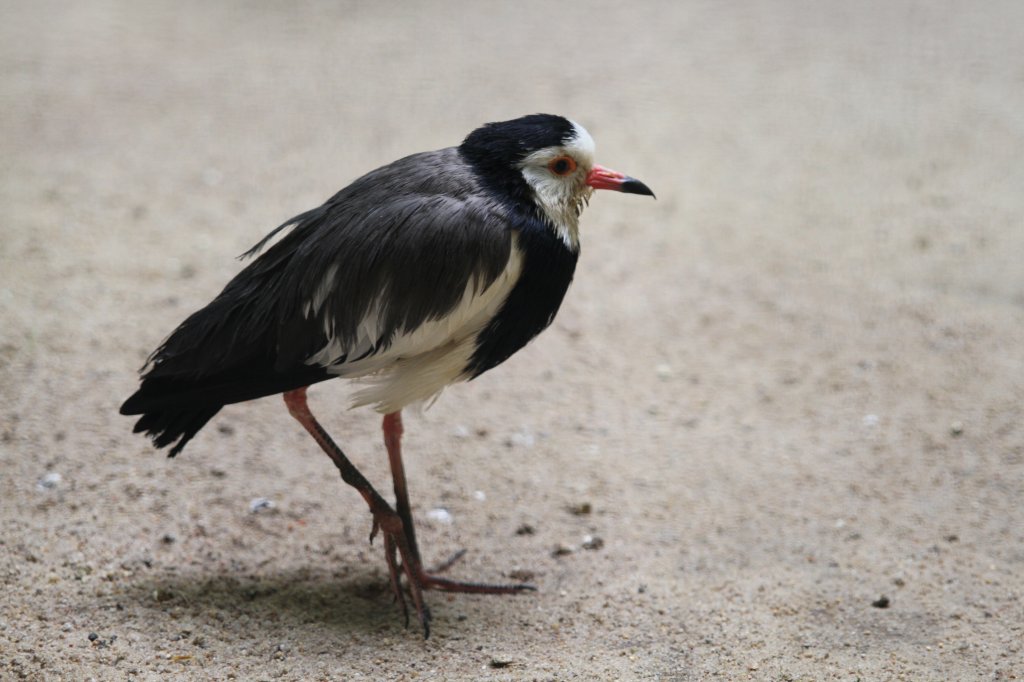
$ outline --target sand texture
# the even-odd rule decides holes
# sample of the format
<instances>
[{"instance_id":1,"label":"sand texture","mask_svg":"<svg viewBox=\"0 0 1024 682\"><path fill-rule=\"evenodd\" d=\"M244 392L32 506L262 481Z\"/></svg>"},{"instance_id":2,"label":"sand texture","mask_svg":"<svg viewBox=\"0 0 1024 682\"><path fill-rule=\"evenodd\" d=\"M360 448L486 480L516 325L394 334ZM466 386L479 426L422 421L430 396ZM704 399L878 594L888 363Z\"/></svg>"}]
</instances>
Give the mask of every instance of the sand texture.
<instances>
[{"instance_id":1,"label":"sand texture","mask_svg":"<svg viewBox=\"0 0 1024 682\"><path fill-rule=\"evenodd\" d=\"M417 3L275 2L5 2L0 10L0 680L1024 680L1024 3L798 2ZM371 521L364 504L275 397L227 408L173 461L151 448L117 412L146 356L183 317L210 300L241 266L234 258L284 219L315 206L361 173L406 154L456 144L476 125L539 111L566 114L591 130L601 163L643 179L659 199L601 193L583 215L583 253L575 282L554 325L527 349L475 382L450 389L426 413L406 415L406 464L421 544L430 563L467 548L452 576L498 582L531 576L540 591L517 597L427 595L435 618L430 640L404 625L388 591L382 548L366 543ZM372 482L390 491L378 415L344 408L352 389L339 380L310 390L312 407Z\"/></svg>"}]
</instances>

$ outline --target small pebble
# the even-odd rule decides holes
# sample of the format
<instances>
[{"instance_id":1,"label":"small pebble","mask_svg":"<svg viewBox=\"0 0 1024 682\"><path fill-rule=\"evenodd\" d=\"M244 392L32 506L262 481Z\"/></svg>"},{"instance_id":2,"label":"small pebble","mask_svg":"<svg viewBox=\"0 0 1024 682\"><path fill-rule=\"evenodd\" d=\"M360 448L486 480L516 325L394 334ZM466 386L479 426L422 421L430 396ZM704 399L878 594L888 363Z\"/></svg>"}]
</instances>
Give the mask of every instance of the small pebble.
<instances>
[{"instance_id":1,"label":"small pebble","mask_svg":"<svg viewBox=\"0 0 1024 682\"><path fill-rule=\"evenodd\" d=\"M99 638L98 634L92 632L90 633L89 633L87 637L90 642L94 642Z\"/></svg>"},{"instance_id":2,"label":"small pebble","mask_svg":"<svg viewBox=\"0 0 1024 682\"><path fill-rule=\"evenodd\" d=\"M520 582L529 582L535 578L535 572L525 569L515 569L510 571L508 575L510 579Z\"/></svg>"},{"instance_id":3,"label":"small pebble","mask_svg":"<svg viewBox=\"0 0 1024 682\"><path fill-rule=\"evenodd\" d=\"M496 669L502 669L510 667L514 664L512 660L498 659L492 659L489 664L491 668Z\"/></svg>"},{"instance_id":4,"label":"small pebble","mask_svg":"<svg viewBox=\"0 0 1024 682\"><path fill-rule=\"evenodd\" d=\"M64 632L69 632L73 630L73 626L70 622L66 622L61 626L61 630Z\"/></svg>"},{"instance_id":5,"label":"small pebble","mask_svg":"<svg viewBox=\"0 0 1024 682\"><path fill-rule=\"evenodd\" d=\"M454 519L451 513L446 508L434 508L426 512L427 519L448 525L452 524Z\"/></svg>"},{"instance_id":6,"label":"small pebble","mask_svg":"<svg viewBox=\"0 0 1024 682\"><path fill-rule=\"evenodd\" d=\"M863 426L868 427L875 427L879 425L880 419L878 415L874 414L869 414L862 417L862 422Z\"/></svg>"},{"instance_id":7,"label":"small pebble","mask_svg":"<svg viewBox=\"0 0 1024 682\"><path fill-rule=\"evenodd\" d=\"M950 434L955 437L962 435L964 430L964 425L962 421L956 420L951 423L950 428Z\"/></svg>"},{"instance_id":8,"label":"small pebble","mask_svg":"<svg viewBox=\"0 0 1024 682\"><path fill-rule=\"evenodd\" d=\"M506 439L505 444L508 447L531 447L535 445L536 439L535 435L525 426L518 431L512 434Z\"/></svg>"},{"instance_id":9,"label":"small pebble","mask_svg":"<svg viewBox=\"0 0 1024 682\"><path fill-rule=\"evenodd\" d=\"M268 511L274 509L277 505L271 500L264 497L258 497L250 501L249 508L251 513L257 513L263 511Z\"/></svg>"},{"instance_id":10,"label":"small pebble","mask_svg":"<svg viewBox=\"0 0 1024 682\"><path fill-rule=\"evenodd\" d=\"M176 542L176 538L173 534L165 533L161 538L161 543L168 545L172 544Z\"/></svg>"},{"instance_id":11,"label":"small pebble","mask_svg":"<svg viewBox=\"0 0 1024 682\"><path fill-rule=\"evenodd\" d=\"M884 609L890 607L890 599L886 596L883 595L871 603L872 607Z\"/></svg>"},{"instance_id":12,"label":"small pebble","mask_svg":"<svg viewBox=\"0 0 1024 682\"><path fill-rule=\"evenodd\" d=\"M41 491L56 489L62 481L62 475L56 472L49 472L39 479L37 483L37 489Z\"/></svg>"},{"instance_id":13,"label":"small pebble","mask_svg":"<svg viewBox=\"0 0 1024 682\"><path fill-rule=\"evenodd\" d=\"M582 547L586 550L596 550L601 549L604 545L603 539L598 536L588 535L583 537Z\"/></svg>"},{"instance_id":14,"label":"small pebble","mask_svg":"<svg viewBox=\"0 0 1024 682\"><path fill-rule=\"evenodd\" d=\"M552 557L558 557L565 556L571 554L575 551L573 547L567 546L569 545L559 544L552 552Z\"/></svg>"},{"instance_id":15,"label":"small pebble","mask_svg":"<svg viewBox=\"0 0 1024 682\"><path fill-rule=\"evenodd\" d=\"M515 531L516 535L533 535L536 531L534 527L530 524L524 523L518 527Z\"/></svg>"},{"instance_id":16,"label":"small pebble","mask_svg":"<svg viewBox=\"0 0 1024 682\"><path fill-rule=\"evenodd\" d=\"M578 516L583 515L589 515L592 511L592 506L590 502L584 502L579 504L571 505L568 509L568 511L573 514Z\"/></svg>"},{"instance_id":17,"label":"small pebble","mask_svg":"<svg viewBox=\"0 0 1024 682\"><path fill-rule=\"evenodd\" d=\"M667 364L658 364L655 368L655 373L659 379L666 380L672 377L674 372L671 366Z\"/></svg>"},{"instance_id":18,"label":"small pebble","mask_svg":"<svg viewBox=\"0 0 1024 682\"><path fill-rule=\"evenodd\" d=\"M473 492L473 498L477 501L482 502L486 500L486 495L482 490L478 490Z\"/></svg>"}]
</instances>

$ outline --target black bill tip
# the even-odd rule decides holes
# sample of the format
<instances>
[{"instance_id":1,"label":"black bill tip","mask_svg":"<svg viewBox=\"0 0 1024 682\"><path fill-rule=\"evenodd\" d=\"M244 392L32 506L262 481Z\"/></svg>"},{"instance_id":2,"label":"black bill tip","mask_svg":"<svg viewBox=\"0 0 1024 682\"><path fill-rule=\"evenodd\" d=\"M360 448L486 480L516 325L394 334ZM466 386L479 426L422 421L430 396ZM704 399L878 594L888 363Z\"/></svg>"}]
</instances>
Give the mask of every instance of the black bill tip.
<instances>
[{"instance_id":1,"label":"black bill tip","mask_svg":"<svg viewBox=\"0 0 1024 682\"><path fill-rule=\"evenodd\" d=\"M632 177L626 177L621 186L621 192L642 195L647 195L656 198L654 192L642 182Z\"/></svg>"}]
</instances>

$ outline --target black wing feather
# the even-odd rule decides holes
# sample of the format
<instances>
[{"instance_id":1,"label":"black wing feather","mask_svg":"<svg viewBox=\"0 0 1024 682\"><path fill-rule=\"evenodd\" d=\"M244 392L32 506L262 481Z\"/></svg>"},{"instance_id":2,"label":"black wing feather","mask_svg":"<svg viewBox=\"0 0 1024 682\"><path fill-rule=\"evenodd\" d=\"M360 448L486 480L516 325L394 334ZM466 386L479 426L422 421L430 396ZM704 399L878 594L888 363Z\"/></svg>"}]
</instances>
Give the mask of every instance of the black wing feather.
<instances>
[{"instance_id":1,"label":"black wing feather","mask_svg":"<svg viewBox=\"0 0 1024 682\"><path fill-rule=\"evenodd\" d=\"M159 448L178 440L173 455L224 405L290 390L333 377L323 368L305 363L334 336L345 346L355 341L359 324L372 306L379 306L383 325L379 345L384 348L397 333L448 313L461 299L469 283L484 289L500 275L510 256L511 238L503 208L482 198L476 177L454 148L411 156L363 176L320 206L281 224L245 255L267 249L244 268L209 305L189 316L148 359L139 390L120 407L123 414L142 414L135 429L147 432ZM313 306L329 272L335 276L320 306ZM290 226L279 242L267 247L271 239Z\"/></svg>"}]
</instances>

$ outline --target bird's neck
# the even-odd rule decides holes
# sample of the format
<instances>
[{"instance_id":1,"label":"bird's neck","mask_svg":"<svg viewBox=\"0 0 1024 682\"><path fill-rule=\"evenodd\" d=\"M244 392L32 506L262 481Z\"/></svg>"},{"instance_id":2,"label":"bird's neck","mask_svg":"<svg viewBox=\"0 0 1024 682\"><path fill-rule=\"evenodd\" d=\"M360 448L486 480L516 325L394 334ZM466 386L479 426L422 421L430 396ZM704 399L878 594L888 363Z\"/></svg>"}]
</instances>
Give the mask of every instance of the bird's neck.
<instances>
[{"instance_id":1,"label":"bird's neck","mask_svg":"<svg viewBox=\"0 0 1024 682\"><path fill-rule=\"evenodd\" d=\"M588 204L592 191L586 192L572 196L557 195L547 196L541 191L535 191L535 203L538 215L541 219L570 250L575 253L580 250L579 221L583 208Z\"/></svg>"}]
</instances>

